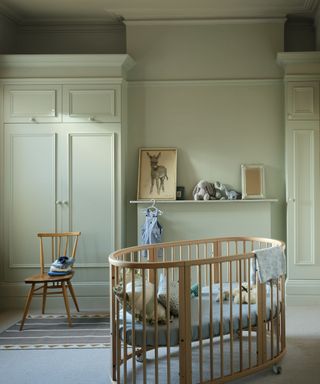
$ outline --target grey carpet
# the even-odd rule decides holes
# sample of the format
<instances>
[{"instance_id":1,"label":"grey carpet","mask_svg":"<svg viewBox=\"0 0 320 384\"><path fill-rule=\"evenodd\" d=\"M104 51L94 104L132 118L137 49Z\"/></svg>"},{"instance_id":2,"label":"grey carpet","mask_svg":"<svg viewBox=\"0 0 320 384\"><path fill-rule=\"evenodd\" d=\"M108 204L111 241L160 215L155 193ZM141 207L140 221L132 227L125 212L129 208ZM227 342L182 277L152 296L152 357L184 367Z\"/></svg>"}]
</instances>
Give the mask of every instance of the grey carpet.
<instances>
[{"instance_id":1,"label":"grey carpet","mask_svg":"<svg viewBox=\"0 0 320 384\"><path fill-rule=\"evenodd\" d=\"M19 330L20 326L20 320L0 334L0 349L12 350L13 349L50 349L73 348L105 348L110 346L110 326L109 317L105 314L77 314L72 316L72 327L69 328L66 315L36 315L28 316L22 331Z\"/></svg>"}]
</instances>

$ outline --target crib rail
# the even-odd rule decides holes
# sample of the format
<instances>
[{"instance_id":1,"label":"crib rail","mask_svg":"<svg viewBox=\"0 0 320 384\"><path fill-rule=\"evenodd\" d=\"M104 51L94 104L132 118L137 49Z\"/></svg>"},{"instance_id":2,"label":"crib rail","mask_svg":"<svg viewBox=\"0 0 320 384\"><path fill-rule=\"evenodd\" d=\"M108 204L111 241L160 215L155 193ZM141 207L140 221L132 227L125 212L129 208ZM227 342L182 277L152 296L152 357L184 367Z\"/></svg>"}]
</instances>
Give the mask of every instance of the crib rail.
<instances>
[{"instance_id":1,"label":"crib rail","mask_svg":"<svg viewBox=\"0 0 320 384\"><path fill-rule=\"evenodd\" d=\"M248 237L230 237L188 241L183 241L133 247L120 250L110 255L112 358L112 380L116 383L158 383L162 382L187 384L196 383L220 383L255 372L279 361L285 352L285 277L281 276L277 279L261 285L252 266L255 259L254 250L276 246L285 247L283 242L271 239ZM159 287L165 287L165 294L160 304ZM180 307L173 317L172 306L174 301ZM239 295L232 297L238 289Z\"/></svg>"}]
</instances>

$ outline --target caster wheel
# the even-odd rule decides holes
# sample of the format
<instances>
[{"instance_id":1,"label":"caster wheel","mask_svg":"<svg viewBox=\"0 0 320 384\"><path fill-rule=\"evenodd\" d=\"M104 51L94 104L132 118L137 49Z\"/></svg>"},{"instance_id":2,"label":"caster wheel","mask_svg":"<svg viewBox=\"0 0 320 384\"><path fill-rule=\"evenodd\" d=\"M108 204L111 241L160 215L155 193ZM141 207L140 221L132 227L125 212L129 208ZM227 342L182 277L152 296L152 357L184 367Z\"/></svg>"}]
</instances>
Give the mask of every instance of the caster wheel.
<instances>
[{"instance_id":1,"label":"caster wheel","mask_svg":"<svg viewBox=\"0 0 320 384\"><path fill-rule=\"evenodd\" d=\"M282 367L278 365L273 365L273 366L272 368L274 373L278 375L281 374L282 370Z\"/></svg>"}]
</instances>

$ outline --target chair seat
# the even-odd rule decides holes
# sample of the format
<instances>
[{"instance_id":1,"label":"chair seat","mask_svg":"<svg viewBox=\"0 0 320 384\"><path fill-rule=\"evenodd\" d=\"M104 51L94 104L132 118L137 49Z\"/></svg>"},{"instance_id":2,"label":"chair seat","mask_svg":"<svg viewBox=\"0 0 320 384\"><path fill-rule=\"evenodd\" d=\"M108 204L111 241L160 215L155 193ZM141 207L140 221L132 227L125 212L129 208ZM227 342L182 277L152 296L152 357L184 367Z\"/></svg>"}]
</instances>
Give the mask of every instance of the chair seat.
<instances>
[{"instance_id":1,"label":"chair seat","mask_svg":"<svg viewBox=\"0 0 320 384\"><path fill-rule=\"evenodd\" d=\"M28 277L24 280L26 284L27 283L31 284L33 283L50 282L67 281L71 280L74 274L74 271L70 271L72 272L68 274L63 276L64 275L56 276L50 276L46 273L42 274L39 274Z\"/></svg>"}]
</instances>

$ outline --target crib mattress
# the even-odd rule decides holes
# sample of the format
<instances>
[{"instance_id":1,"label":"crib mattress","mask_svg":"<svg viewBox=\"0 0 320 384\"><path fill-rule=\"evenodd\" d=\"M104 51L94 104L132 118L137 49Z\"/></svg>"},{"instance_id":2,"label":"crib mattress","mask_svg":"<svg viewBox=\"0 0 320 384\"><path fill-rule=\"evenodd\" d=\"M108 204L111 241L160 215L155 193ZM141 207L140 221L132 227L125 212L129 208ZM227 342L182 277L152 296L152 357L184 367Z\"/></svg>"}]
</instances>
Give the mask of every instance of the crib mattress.
<instances>
[{"instance_id":1,"label":"crib mattress","mask_svg":"<svg viewBox=\"0 0 320 384\"><path fill-rule=\"evenodd\" d=\"M212 299L212 332L214 337L221 335L220 324L222 325L222 333L226 335L231 333L231 320L230 305L229 301L225 301L222 306L222 321L221 316L220 303ZM158 347L167 346L167 335L169 329L169 346L175 346L179 344L179 318L175 318L168 324L158 324ZM232 302L232 329L234 334L241 329L244 330L249 327L249 315L248 304L242 304L242 314L240 323L240 305ZM202 315L202 324L201 328L203 340L210 338L210 299L208 295L204 295L202 299L201 311ZM195 341L199 340L199 298L195 297L191 299L191 341ZM135 335L135 347L141 347L144 345L143 340L143 325L140 321L135 321L134 333ZM146 344L149 348L155 346L155 325L146 323ZM126 321L126 340L127 344L132 345L132 334L133 336L131 316L127 316ZM257 304L250 304L250 318L251 326L257 325ZM266 304L266 320L271 320L271 302L270 297L267 297ZM124 340L124 325L120 326L120 337ZM277 310L276 300L273 300L273 317Z\"/></svg>"}]
</instances>

